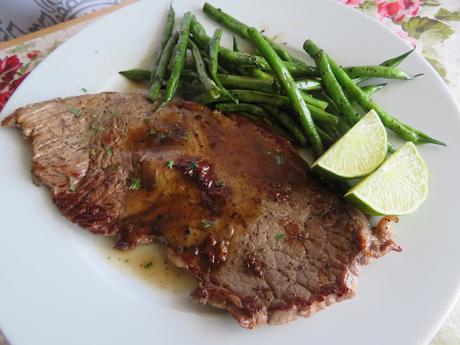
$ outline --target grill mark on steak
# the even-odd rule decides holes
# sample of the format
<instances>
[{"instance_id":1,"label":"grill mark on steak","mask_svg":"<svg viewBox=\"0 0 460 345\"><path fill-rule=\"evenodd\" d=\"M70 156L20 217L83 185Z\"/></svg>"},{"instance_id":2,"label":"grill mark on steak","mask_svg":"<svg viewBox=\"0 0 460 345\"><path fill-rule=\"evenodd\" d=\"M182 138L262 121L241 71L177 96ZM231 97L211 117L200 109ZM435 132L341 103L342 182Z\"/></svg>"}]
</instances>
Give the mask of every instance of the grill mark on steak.
<instances>
[{"instance_id":1,"label":"grill mark on steak","mask_svg":"<svg viewBox=\"0 0 460 345\"><path fill-rule=\"evenodd\" d=\"M360 267L392 250L400 250L393 240L388 217L384 219L372 230L365 216L335 193L323 186L310 175L305 164L288 141L263 126L240 117L226 117L201 105L183 101L168 105L159 111L140 94L103 93L49 101L22 108L3 121L2 125L19 127L32 146L32 171L35 181L49 188L54 202L65 217L96 234L116 236L116 249L127 249L156 240L168 245L168 256L175 265L186 268L199 279L199 287L191 294L197 302L227 309L244 328L252 328L265 323L274 324L285 323L299 316L307 316L331 304L353 296ZM75 117L70 108L82 109L81 116Z\"/></svg>"}]
</instances>

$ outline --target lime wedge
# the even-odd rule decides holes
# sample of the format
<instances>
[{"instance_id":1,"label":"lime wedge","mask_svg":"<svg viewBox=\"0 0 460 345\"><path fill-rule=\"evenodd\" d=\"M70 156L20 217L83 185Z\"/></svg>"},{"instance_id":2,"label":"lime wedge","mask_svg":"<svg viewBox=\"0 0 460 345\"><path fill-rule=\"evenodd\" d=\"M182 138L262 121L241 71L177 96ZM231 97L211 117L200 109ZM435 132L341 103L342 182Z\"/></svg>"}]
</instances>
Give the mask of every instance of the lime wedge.
<instances>
[{"instance_id":1,"label":"lime wedge","mask_svg":"<svg viewBox=\"0 0 460 345\"><path fill-rule=\"evenodd\" d=\"M416 210L423 202L426 198L428 191L428 169L413 143L408 142L397 151L374 172L352 188L344 197L354 204L365 213L372 215L402 215L410 213Z\"/></svg>"},{"instance_id":2,"label":"lime wedge","mask_svg":"<svg viewBox=\"0 0 460 345\"><path fill-rule=\"evenodd\" d=\"M387 152L387 143L388 145L387 133L379 117L375 111L371 110L341 138L335 143L322 155L318 159L312 166L315 170L328 176L343 179L350 179L368 175L374 171L385 159Z\"/></svg>"}]
</instances>

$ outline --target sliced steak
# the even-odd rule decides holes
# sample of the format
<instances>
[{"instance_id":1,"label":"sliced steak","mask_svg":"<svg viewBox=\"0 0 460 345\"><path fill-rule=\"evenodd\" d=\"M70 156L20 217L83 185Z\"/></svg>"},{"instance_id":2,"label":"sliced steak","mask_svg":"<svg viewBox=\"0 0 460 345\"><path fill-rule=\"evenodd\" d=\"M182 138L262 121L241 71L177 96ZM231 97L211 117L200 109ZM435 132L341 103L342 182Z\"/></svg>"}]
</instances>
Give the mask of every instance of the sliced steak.
<instances>
[{"instance_id":1,"label":"sliced steak","mask_svg":"<svg viewBox=\"0 0 460 345\"><path fill-rule=\"evenodd\" d=\"M199 281L199 286L191 295L199 302L227 309L243 327L250 328L266 323L275 324L286 323L299 315L307 316L333 303L354 296L355 281L361 266L391 250L400 250L393 240L387 219L383 219L376 230L371 228L365 216L315 179L289 142L260 124L238 117L228 117L197 104L183 101L168 105L159 111L140 94L105 93L49 101L22 108L3 121L3 126L18 126L32 145L32 172L36 182L49 188L55 203L65 217L94 233L117 236L116 248L126 249L155 240L163 241L168 247L170 259L177 265L188 269Z\"/></svg>"}]
</instances>

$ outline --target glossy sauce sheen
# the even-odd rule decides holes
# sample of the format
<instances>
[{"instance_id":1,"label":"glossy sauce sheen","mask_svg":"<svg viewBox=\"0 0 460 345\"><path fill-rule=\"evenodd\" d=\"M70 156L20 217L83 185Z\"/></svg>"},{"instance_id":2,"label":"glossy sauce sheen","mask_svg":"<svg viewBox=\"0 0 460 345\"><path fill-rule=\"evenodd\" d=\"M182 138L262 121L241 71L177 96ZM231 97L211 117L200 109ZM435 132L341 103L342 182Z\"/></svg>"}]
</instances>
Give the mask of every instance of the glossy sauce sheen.
<instances>
[{"instance_id":1,"label":"glossy sauce sheen","mask_svg":"<svg viewBox=\"0 0 460 345\"><path fill-rule=\"evenodd\" d=\"M298 160L290 146L283 142L274 152L272 148L273 134L263 127L257 127L256 133L254 124L238 117L234 118L238 126L225 126L226 119L219 115L205 116L207 109L195 104L182 102L180 112L171 107L159 112L144 127L131 130L126 141L126 148L135 152L135 169L133 175L141 181L142 189L129 192L120 226L120 237L116 247L127 248L159 238L168 244L170 249L183 258L189 256L191 261L197 257L206 258L202 264L217 265L227 259L231 237L244 234L245 222L260 215L261 191L277 201L288 201L290 189L305 178L304 167L298 165L286 166ZM276 136L281 141L285 140Z\"/></svg>"},{"instance_id":2,"label":"glossy sauce sheen","mask_svg":"<svg viewBox=\"0 0 460 345\"><path fill-rule=\"evenodd\" d=\"M197 282L190 273L173 265L167 258L166 248L163 245L155 243L138 247L134 250L122 251L113 251L113 239L107 239L103 244L103 251L106 256L107 262L111 263L120 268L123 273L127 273L138 277L151 286L160 289L176 294L188 294L196 288Z\"/></svg>"}]
</instances>

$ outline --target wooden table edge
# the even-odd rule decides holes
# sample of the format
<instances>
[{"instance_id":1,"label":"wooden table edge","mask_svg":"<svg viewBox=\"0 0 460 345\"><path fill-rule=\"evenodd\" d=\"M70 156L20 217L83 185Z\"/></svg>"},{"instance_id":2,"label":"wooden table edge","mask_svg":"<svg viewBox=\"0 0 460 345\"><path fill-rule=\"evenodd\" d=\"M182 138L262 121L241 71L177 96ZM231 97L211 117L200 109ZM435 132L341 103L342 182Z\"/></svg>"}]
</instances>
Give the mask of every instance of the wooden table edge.
<instances>
[{"instance_id":1,"label":"wooden table edge","mask_svg":"<svg viewBox=\"0 0 460 345\"><path fill-rule=\"evenodd\" d=\"M5 42L0 44L0 50L4 50L19 44L21 44L39 37L47 35L51 33L56 32L80 23L94 19L100 17L124 7L133 3L138 0L127 0L126 2L118 5L114 5L80 17L66 21L38 31L28 34L19 37Z\"/></svg>"}]
</instances>

